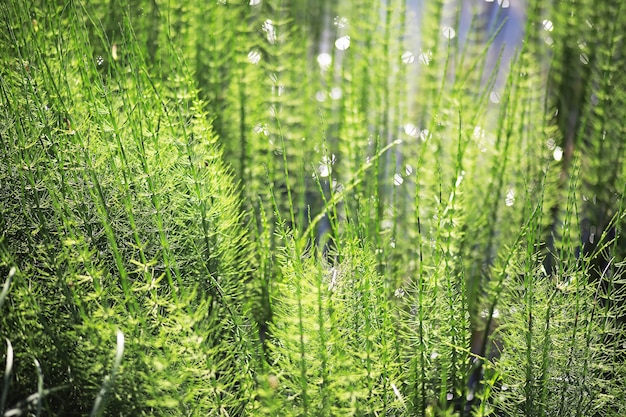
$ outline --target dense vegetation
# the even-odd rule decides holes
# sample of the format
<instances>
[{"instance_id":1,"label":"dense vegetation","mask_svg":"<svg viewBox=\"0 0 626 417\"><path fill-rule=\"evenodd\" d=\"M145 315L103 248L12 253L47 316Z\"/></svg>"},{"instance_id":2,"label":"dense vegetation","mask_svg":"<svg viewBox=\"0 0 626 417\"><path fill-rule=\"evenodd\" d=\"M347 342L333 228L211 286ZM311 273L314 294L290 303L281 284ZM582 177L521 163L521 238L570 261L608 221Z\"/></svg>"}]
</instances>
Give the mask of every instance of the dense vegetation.
<instances>
[{"instance_id":1,"label":"dense vegetation","mask_svg":"<svg viewBox=\"0 0 626 417\"><path fill-rule=\"evenodd\" d=\"M6 0L0 4L0 299L0 356L5 364L0 387L0 414L16 415L369 416L501 415L506 416L626 416L625 241L626 145L626 12L621 1L569 0L510 2L427 1L417 8L403 0L233 0L173 2L140 0L46 1ZM500 49L509 17L525 25L517 48Z\"/></svg>"}]
</instances>

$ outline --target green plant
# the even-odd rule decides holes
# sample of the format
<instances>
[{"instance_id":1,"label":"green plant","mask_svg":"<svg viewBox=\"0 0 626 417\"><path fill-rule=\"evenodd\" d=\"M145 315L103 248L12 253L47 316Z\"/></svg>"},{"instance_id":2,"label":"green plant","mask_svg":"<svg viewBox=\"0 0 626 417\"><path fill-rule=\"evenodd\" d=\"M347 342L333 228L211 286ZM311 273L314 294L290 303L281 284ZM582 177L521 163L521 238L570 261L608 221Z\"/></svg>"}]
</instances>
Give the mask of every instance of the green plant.
<instances>
[{"instance_id":1,"label":"green plant","mask_svg":"<svg viewBox=\"0 0 626 417\"><path fill-rule=\"evenodd\" d=\"M231 412L244 409L252 386L253 350L248 304L244 299L249 253L233 178L222 162L213 130L189 74L181 71L161 79L150 74L134 34L129 15L122 12L117 43L110 43L98 20L78 2L61 9L50 3L26 11L14 4L2 6L7 40L3 45L6 67L2 77L3 139L3 181L2 237L6 252L2 265L19 267L4 308L2 334L12 341L15 363L25 364L35 359L48 387L65 387L43 401L43 409L56 414L103 413L102 399L106 393L108 413L146 414ZM16 404L35 385L36 375L23 365L15 375L7 404ZM116 328L125 335L124 360L118 355L110 377L98 395ZM168 59L180 59L173 48Z\"/></svg>"},{"instance_id":2,"label":"green plant","mask_svg":"<svg viewBox=\"0 0 626 417\"><path fill-rule=\"evenodd\" d=\"M0 332L5 369L0 390L0 411L9 415L235 415L474 416L623 415L626 402L624 244L626 166L623 142L626 92L622 35L626 25L622 1L595 4L590 0L510 3L430 1L418 8L412 2L281 0L164 2L160 1L8 1L0 5L0 271L5 280L0 295ZM519 46L501 49L501 40L518 13L526 16Z\"/></svg>"}]
</instances>

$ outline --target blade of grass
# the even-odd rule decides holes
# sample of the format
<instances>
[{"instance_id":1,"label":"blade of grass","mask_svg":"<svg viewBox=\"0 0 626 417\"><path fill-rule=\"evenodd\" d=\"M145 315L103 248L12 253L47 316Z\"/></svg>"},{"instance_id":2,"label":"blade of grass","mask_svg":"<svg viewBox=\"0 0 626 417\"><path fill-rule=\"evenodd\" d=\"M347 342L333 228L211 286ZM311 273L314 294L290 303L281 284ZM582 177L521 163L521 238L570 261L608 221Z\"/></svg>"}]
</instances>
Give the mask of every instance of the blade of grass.
<instances>
[{"instance_id":1,"label":"blade of grass","mask_svg":"<svg viewBox=\"0 0 626 417\"><path fill-rule=\"evenodd\" d=\"M121 364L124 351L124 334L118 330L117 333L117 341L115 358L110 373L104 379L103 383L94 403L93 409L90 414L90 417L96 417L101 416L104 411L105 401L106 394L110 391L113 386L115 378Z\"/></svg>"},{"instance_id":2,"label":"blade of grass","mask_svg":"<svg viewBox=\"0 0 626 417\"><path fill-rule=\"evenodd\" d=\"M10 383L12 370L13 366L13 350L12 345L9 339L6 339L7 347L6 361L6 365L3 380L3 386L2 395L0 398L0 412L4 412Z\"/></svg>"},{"instance_id":3,"label":"blade of grass","mask_svg":"<svg viewBox=\"0 0 626 417\"><path fill-rule=\"evenodd\" d=\"M40 364L38 360L34 358L34 363L36 368L37 374L37 387L36 410L36 416L39 417L42 411L42 402L44 395L44 381L43 372Z\"/></svg>"},{"instance_id":4,"label":"blade of grass","mask_svg":"<svg viewBox=\"0 0 626 417\"><path fill-rule=\"evenodd\" d=\"M10 270L6 280L0 293L0 308L2 308L11 285L14 276L16 272L16 268L12 267Z\"/></svg>"}]
</instances>

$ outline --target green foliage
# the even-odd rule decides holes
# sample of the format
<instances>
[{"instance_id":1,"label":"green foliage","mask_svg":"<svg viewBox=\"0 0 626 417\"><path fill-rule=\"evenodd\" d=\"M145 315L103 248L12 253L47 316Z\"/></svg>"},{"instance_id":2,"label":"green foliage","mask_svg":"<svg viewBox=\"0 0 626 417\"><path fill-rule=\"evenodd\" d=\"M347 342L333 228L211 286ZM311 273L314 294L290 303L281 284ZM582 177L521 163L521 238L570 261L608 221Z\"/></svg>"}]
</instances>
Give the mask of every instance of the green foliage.
<instances>
[{"instance_id":1,"label":"green foliage","mask_svg":"<svg viewBox=\"0 0 626 417\"><path fill-rule=\"evenodd\" d=\"M95 400L94 412L102 409L100 396L108 395L108 413L135 414L186 414L235 413L245 408L245 397L251 386L251 330L244 293L250 253L233 179L222 160L210 122L188 73L182 71L160 80L152 77L136 44L127 14L119 29L124 37L114 50L88 10L74 3L57 14L36 14L36 24L15 5L2 9L12 43L6 42L6 74L3 78L3 174L3 266L18 266L3 317L2 334L13 343L16 363L23 364L15 376L7 405L22 399L35 385L35 374L24 365L37 358L48 386L65 388L45 400L47 408L61 414L87 412ZM113 394L104 387L96 399L118 331L126 337L124 360L116 374ZM109 51L105 64L97 50ZM54 40L67 35L66 43Z\"/></svg>"},{"instance_id":2,"label":"green foliage","mask_svg":"<svg viewBox=\"0 0 626 417\"><path fill-rule=\"evenodd\" d=\"M0 413L7 415L251 415L294 416L575 415L622 416L626 413L624 234L626 79L623 74L626 19L622 1L529 1L525 8L508 2L429 1L420 8L406 1L223 0L174 3L161 1L8 1L0 5L0 278L0 355L5 363L0 392ZM500 36L515 23L486 17L493 12L527 19L519 47L501 49Z\"/></svg>"},{"instance_id":3,"label":"green foliage","mask_svg":"<svg viewBox=\"0 0 626 417\"><path fill-rule=\"evenodd\" d=\"M277 379L277 387L266 397L262 397L264 403L280 402L281 415L296 415L311 413L318 415L354 415L391 414L406 410L404 400L397 387L402 384L399 357L399 348L394 326L397 317L387 300L384 278L377 273L374 254L355 240L344 241L343 252L336 254L343 260L335 266L326 265L300 250L292 241L280 258L284 282L278 287L275 309L275 319L272 328L271 356L272 360L270 370Z\"/></svg>"}]
</instances>

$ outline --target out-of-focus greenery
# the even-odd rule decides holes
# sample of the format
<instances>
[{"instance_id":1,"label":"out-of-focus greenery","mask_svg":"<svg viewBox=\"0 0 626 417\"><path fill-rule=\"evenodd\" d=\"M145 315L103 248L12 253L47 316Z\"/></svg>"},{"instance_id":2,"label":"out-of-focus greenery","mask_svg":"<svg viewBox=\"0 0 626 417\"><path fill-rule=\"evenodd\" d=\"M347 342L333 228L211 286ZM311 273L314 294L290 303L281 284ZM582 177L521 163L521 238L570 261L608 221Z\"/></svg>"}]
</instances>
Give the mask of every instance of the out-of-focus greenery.
<instances>
[{"instance_id":1,"label":"out-of-focus greenery","mask_svg":"<svg viewBox=\"0 0 626 417\"><path fill-rule=\"evenodd\" d=\"M585 0L509 2L399 1L258 0L234 1L6 1L0 5L0 283L0 333L5 366L0 391L0 414L10 415L431 416L435 415L624 416L626 401L624 271L626 80L624 76L626 17L622 2ZM526 24L517 48L498 49L508 18Z\"/></svg>"}]
</instances>

